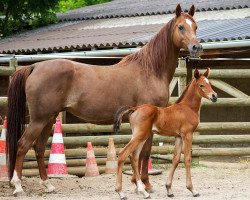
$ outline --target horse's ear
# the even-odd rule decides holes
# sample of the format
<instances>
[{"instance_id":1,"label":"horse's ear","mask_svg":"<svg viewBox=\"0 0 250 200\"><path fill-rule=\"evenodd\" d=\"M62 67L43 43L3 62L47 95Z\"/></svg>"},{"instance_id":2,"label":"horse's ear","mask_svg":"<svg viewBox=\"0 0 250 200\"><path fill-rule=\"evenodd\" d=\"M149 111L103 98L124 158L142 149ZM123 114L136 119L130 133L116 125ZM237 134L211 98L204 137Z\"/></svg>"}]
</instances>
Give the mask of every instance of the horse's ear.
<instances>
[{"instance_id":1,"label":"horse's ear","mask_svg":"<svg viewBox=\"0 0 250 200\"><path fill-rule=\"evenodd\" d=\"M189 15L193 17L195 12L195 6L193 4L190 8L190 9L188 13Z\"/></svg>"},{"instance_id":2,"label":"horse's ear","mask_svg":"<svg viewBox=\"0 0 250 200\"><path fill-rule=\"evenodd\" d=\"M175 11L176 15L176 17L179 17L181 15L182 9L180 5L181 4L178 4Z\"/></svg>"},{"instance_id":3,"label":"horse's ear","mask_svg":"<svg viewBox=\"0 0 250 200\"><path fill-rule=\"evenodd\" d=\"M203 74L206 78L208 78L210 74L210 70L211 72L210 68L207 68L206 72Z\"/></svg>"},{"instance_id":4,"label":"horse's ear","mask_svg":"<svg viewBox=\"0 0 250 200\"><path fill-rule=\"evenodd\" d=\"M194 72L194 76L197 80L198 78L199 80L200 74L197 68L195 68Z\"/></svg>"}]
</instances>

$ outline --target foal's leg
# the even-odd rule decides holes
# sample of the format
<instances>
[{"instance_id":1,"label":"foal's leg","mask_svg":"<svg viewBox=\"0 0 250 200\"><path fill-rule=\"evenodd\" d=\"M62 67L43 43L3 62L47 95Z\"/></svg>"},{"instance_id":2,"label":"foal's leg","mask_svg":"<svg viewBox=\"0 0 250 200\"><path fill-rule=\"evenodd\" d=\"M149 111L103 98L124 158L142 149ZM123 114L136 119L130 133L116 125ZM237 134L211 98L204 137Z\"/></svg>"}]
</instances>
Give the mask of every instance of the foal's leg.
<instances>
[{"instance_id":1,"label":"foal's leg","mask_svg":"<svg viewBox=\"0 0 250 200\"><path fill-rule=\"evenodd\" d=\"M43 121L31 121L29 125L18 142L17 154L16 159L15 167L11 183L15 188L14 192L12 193L15 195L20 195L24 194L24 192L21 185L21 180L23 164L23 161L26 154L32 145L32 144L37 138L41 133L43 129L47 122Z\"/></svg>"},{"instance_id":2,"label":"foal's leg","mask_svg":"<svg viewBox=\"0 0 250 200\"><path fill-rule=\"evenodd\" d=\"M122 170L124 163L124 162L128 156L138 148L138 145L143 141L141 141L137 138L133 137L128 144L122 149L118 155L118 159L117 176L116 187L116 191L119 195L121 200L123 200L127 199L123 192L122 191Z\"/></svg>"},{"instance_id":3,"label":"foal's leg","mask_svg":"<svg viewBox=\"0 0 250 200\"><path fill-rule=\"evenodd\" d=\"M44 128L41 135L38 138L34 146L34 147L36 154L37 163L38 163L39 172L41 179L41 185L45 186L46 188L45 192L51 192L55 190L55 187L49 182L47 174L46 169L44 162L44 155L46 144L51 132L52 127L55 121L55 117L51 118L47 125Z\"/></svg>"},{"instance_id":4,"label":"foal's leg","mask_svg":"<svg viewBox=\"0 0 250 200\"><path fill-rule=\"evenodd\" d=\"M168 197L172 197L174 196L171 188L172 184L173 177L175 170L179 163L181 155L182 149L182 138L180 137L176 137L175 140L175 146L174 153L172 161L172 166L171 166L169 174L166 185L167 193Z\"/></svg>"},{"instance_id":5,"label":"foal's leg","mask_svg":"<svg viewBox=\"0 0 250 200\"><path fill-rule=\"evenodd\" d=\"M140 143L135 151L132 153L131 157L130 161L131 159L131 164L133 169L133 173L136 179L136 183L137 189L135 190L139 193L143 194L144 198L150 198L150 196L146 191L144 188L144 186L140 178L139 167L141 166L138 166L139 156L143 146L143 144L146 142L144 141Z\"/></svg>"},{"instance_id":6,"label":"foal's leg","mask_svg":"<svg viewBox=\"0 0 250 200\"><path fill-rule=\"evenodd\" d=\"M153 132L149 137L144 144L144 145L140 154L139 160L139 164L138 166L139 172L141 169L141 179L145 186L146 191L150 193L154 192L153 191L153 187L150 183L149 181L148 170L148 162L151 152L153 136ZM136 184L136 178L134 172L131 181Z\"/></svg>"},{"instance_id":7,"label":"foal's leg","mask_svg":"<svg viewBox=\"0 0 250 200\"><path fill-rule=\"evenodd\" d=\"M184 159L186 171L186 185L187 189L191 191L194 197L200 196L199 195L199 193L194 192L194 189L192 184L191 175L191 171L190 166L191 168L191 162L192 156L191 154L192 144L193 132L186 134L184 138Z\"/></svg>"}]
</instances>

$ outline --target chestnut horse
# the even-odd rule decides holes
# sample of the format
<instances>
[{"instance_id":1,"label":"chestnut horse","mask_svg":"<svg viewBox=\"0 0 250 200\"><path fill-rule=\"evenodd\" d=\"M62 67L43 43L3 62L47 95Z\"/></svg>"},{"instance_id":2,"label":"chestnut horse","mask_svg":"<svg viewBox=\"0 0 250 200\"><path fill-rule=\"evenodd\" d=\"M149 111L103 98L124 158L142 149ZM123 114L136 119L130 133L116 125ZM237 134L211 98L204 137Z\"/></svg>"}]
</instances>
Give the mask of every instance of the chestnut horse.
<instances>
[{"instance_id":1,"label":"chestnut horse","mask_svg":"<svg viewBox=\"0 0 250 200\"><path fill-rule=\"evenodd\" d=\"M117 180L116 190L120 196L120 198L124 200L126 198L122 191L122 169L125 160L130 154L131 164L136 177L137 187L137 191L143 194L144 198L148 198L150 197L144 188L138 172L138 163L139 155L146 140L153 135L152 130L155 130L159 135L168 136L175 136L175 149L169 176L166 185L168 197L172 197L173 193L171 188L174 172L180 160L181 152L184 151L184 156L186 172L186 186L192 193L194 197L199 196L199 194L194 191L191 179L190 165L191 163L191 153L193 133L199 124L199 112L201 104L201 98L203 97L209 99L213 102L216 102L217 98L217 94L213 90L210 83L207 78L210 71L209 67L204 74L200 74L198 70L195 70L193 79L186 88L181 96L176 103L168 107L158 107L148 104L134 107L126 106L120 108L115 115L114 126L114 131L116 134L119 130L123 115L126 114L130 114L129 119L132 131L132 137L130 141L121 151L118 157Z\"/></svg>"},{"instance_id":2,"label":"chestnut horse","mask_svg":"<svg viewBox=\"0 0 250 200\"><path fill-rule=\"evenodd\" d=\"M13 75L8 94L8 123L7 146L9 166L9 176L11 183L15 188L14 193L16 195L24 193L21 183L22 170L24 157L29 149L34 144L39 171L42 182L48 192L52 192L55 188L49 183L44 162L44 158L45 146L51 131L52 126L55 121L56 116L62 111L66 111L71 113L87 122L97 124L112 124L114 115L117 109L123 105L140 105L146 103L150 103L154 105L163 106L167 104L169 98L168 89L177 65L180 48L188 49L191 55L199 54L201 47L196 37L196 31L197 25L193 18L195 10L194 6L191 7L188 13L183 13L179 4L176 8L176 16L171 20L139 51L124 58L117 64L110 66L97 66L79 63L64 59L58 59L39 62L16 71ZM150 155L152 138L149 138L145 145L144 154L140 158L145 160L143 166L142 179L148 190L152 187L148 180L147 161ZM30 121L25 130L25 114L26 100L29 109Z\"/></svg>"}]
</instances>

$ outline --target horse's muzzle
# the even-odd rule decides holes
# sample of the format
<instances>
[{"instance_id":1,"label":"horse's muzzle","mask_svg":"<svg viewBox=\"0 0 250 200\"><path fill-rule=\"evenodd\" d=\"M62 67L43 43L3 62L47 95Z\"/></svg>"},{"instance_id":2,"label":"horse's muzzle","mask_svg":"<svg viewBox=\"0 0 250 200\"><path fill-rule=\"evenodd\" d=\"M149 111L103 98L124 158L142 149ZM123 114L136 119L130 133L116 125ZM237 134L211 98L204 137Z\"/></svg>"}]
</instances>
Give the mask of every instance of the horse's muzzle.
<instances>
[{"instance_id":1,"label":"horse's muzzle","mask_svg":"<svg viewBox=\"0 0 250 200\"><path fill-rule=\"evenodd\" d=\"M202 45L199 43L195 44L189 44L188 47L189 52L191 57L195 57L199 56L200 52L204 51L203 50Z\"/></svg>"},{"instance_id":2,"label":"horse's muzzle","mask_svg":"<svg viewBox=\"0 0 250 200\"><path fill-rule=\"evenodd\" d=\"M212 97L211 95L210 99L212 102L216 102L217 100L217 94L215 93L216 94L212 94Z\"/></svg>"}]
</instances>

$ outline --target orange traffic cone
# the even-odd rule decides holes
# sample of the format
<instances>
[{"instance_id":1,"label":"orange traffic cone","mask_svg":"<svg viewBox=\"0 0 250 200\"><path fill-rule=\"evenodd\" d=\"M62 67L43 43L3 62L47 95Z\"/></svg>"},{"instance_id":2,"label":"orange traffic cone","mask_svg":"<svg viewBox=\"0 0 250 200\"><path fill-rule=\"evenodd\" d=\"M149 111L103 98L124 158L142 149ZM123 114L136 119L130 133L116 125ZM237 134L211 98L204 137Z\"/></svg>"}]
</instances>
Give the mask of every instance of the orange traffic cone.
<instances>
[{"instance_id":1,"label":"orange traffic cone","mask_svg":"<svg viewBox=\"0 0 250 200\"><path fill-rule=\"evenodd\" d=\"M93 149L92 144L93 143L89 142L87 144L87 151L86 166L85 175L86 177L97 176L100 174L99 171L95 157Z\"/></svg>"},{"instance_id":2,"label":"orange traffic cone","mask_svg":"<svg viewBox=\"0 0 250 200\"><path fill-rule=\"evenodd\" d=\"M49 177L65 177L65 175L69 175L68 174L65 155L64 150L64 145L63 140L61 123L59 119L58 117L56 120L52 142L49 159L48 168L48 173Z\"/></svg>"},{"instance_id":3,"label":"orange traffic cone","mask_svg":"<svg viewBox=\"0 0 250 200\"><path fill-rule=\"evenodd\" d=\"M3 127L1 134L0 143L0 181L8 181L8 172L6 160L6 141L7 125L7 119L5 116Z\"/></svg>"},{"instance_id":4,"label":"orange traffic cone","mask_svg":"<svg viewBox=\"0 0 250 200\"><path fill-rule=\"evenodd\" d=\"M152 166L151 158L149 158L148 165L148 174L151 175L155 175L163 173L162 172L162 170L159 170L153 169L153 164Z\"/></svg>"},{"instance_id":5,"label":"orange traffic cone","mask_svg":"<svg viewBox=\"0 0 250 200\"><path fill-rule=\"evenodd\" d=\"M109 138L109 143L107 153L107 159L106 164L105 173L116 173L117 165L118 165L117 160L116 150L114 145L114 141L113 138Z\"/></svg>"},{"instance_id":6,"label":"orange traffic cone","mask_svg":"<svg viewBox=\"0 0 250 200\"><path fill-rule=\"evenodd\" d=\"M151 158L149 158L148 163L148 174L151 175L157 175L162 173L162 170L159 170L153 169L153 164L152 166ZM133 175L133 171L131 170L127 170L129 171L124 171L124 174L131 175ZM142 169L142 165L141 163L141 167ZM141 174L141 169L140 172Z\"/></svg>"}]
</instances>

